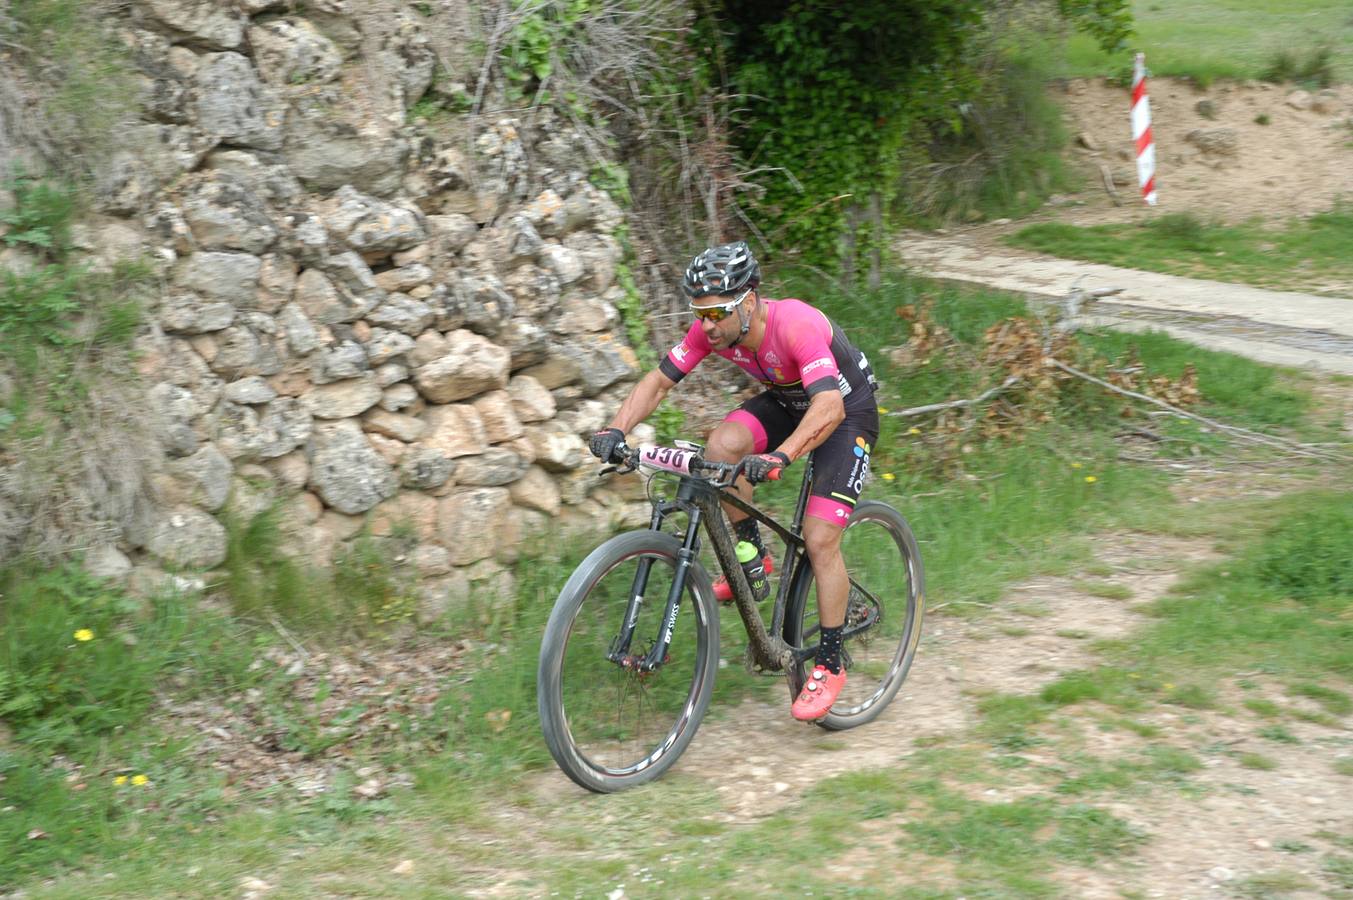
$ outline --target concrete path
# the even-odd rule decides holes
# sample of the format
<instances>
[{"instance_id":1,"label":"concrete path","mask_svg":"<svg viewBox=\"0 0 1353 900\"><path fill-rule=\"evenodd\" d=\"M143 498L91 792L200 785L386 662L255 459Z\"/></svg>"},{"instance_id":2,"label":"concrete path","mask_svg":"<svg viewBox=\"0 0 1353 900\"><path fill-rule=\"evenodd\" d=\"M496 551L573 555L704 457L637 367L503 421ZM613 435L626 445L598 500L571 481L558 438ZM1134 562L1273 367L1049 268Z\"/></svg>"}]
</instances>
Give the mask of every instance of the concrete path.
<instances>
[{"instance_id":1,"label":"concrete path","mask_svg":"<svg viewBox=\"0 0 1353 900\"><path fill-rule=\"evenodd\" d=\"M1092 302L1079 318L1083 323L1134 331L1159 330L1208 348L1226 351L1271 364L1353 375L1353 298L1326 297L1154 273L1027 253L1011 248L987 248L971 238L905 232L896 244L904 263L919 273L937 278L980 284L1029 295L1034 299L1062 299L1078 281L1081 289L1122 288L1122 293Z\"/></svg>"}]
</instances>

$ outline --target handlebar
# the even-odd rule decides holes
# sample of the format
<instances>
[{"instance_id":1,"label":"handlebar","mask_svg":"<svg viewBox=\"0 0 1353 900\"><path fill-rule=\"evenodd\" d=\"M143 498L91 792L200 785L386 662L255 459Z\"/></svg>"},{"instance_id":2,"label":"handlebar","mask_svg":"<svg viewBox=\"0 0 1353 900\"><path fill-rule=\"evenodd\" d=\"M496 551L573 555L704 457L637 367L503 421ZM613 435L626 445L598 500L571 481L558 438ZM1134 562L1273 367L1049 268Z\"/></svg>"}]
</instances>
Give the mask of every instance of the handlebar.
<instances>
[{"instance_id":1,"label":"handlebar","mask_svg":"<svg viewBox=\"0 0 1353 900\"><path fill-rule=\"evenodd\" d=\"M718 487L730 487L743 472L743 462L729 463L707 460L695 449L668 447L652 444L642 444L633 448L621 442L613 451L612 461L616 466L602 472L613 471L620 474L627 474L645 466L688 476L710 473L716 477L706 479ZM784 468L776 467L769 472L767 480L780 480Z\"/></svg>"}]
</instances>

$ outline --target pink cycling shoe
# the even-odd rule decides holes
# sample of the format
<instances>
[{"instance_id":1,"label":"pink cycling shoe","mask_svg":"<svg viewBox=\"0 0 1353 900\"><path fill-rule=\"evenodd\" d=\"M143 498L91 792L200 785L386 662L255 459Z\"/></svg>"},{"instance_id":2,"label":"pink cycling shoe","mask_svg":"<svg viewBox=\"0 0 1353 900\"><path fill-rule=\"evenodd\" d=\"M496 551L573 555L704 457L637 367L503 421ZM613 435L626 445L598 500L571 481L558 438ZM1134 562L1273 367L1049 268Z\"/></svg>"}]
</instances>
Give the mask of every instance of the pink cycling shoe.
<instances>
[{"instance_id":1,"label":"pink cycling shoe","mask_svg":"<svg viewBox=\"0 0 1353 900\"><path fill-rule=\"evenodd\" d=\"M833 674L825 666L817 665L813 670L806 685L791 707L791 715L796 719L802 721L812 721L825 717L838 697L847 680L844 667L840 673Z\"/></svg>"}]
</instances>

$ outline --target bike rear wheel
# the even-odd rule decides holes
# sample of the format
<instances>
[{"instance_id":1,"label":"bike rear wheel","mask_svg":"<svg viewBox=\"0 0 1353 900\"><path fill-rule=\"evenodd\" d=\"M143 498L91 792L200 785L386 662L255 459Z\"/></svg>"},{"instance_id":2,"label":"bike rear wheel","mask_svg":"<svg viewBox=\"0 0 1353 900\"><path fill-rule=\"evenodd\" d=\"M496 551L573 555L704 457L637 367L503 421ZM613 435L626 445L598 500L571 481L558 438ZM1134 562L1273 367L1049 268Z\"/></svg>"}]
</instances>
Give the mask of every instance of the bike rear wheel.
<instances>
[{"instance_id":1,"label":"bike rear wheel","mask_svg":"<svg viewBox=\"0 0 1353 900\"><path fill-rule=\"evenodd\" d=\"M827 716L815 723L829 730L841 730L862 725L876 718L896 695L908 673L920 638L924 604L924 574L919 549L909 526L900 513L881 501L860 502L848 521L842 540L842 552L851 583L843 652L848 678L844 689ZM785 639L793 647L816 645L819 632L816 587L810 563L805 560L796 577L786 610ZM801 689L814 664L811 657L789 674L794 694Z\"/></svg>"},{"instance_id":2,"label":"bike rear wheel","mask_svg":"<svg viewBox=\"0 0 1353 900\"><path fill-rule=\"evenodd\" d=\"M647 564L648 573L628 652L631 663L649 652L660 636L681 543L670 534L642 531L618 535L594 550L572 574L556 601L543 635L538 673L538 707L546 744L561 769L578 785L601 794L618 791L653 780L673 765L693 738L710 699L718 664L718 612L708 574L697 563L688 568L665 664L649 673L613 660L640 565Z\"/></svg>"}]
</instances>

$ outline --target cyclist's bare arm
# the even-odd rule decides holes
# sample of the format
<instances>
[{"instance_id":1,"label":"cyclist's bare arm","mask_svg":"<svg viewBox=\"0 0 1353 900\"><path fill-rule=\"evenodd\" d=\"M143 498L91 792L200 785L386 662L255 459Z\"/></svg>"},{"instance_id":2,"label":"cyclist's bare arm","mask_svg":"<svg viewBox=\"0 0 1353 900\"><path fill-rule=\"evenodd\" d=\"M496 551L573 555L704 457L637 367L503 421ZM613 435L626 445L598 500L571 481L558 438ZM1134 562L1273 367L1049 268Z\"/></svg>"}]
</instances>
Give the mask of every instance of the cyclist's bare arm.
<instances>
[{"instance_id":1,"label":"cyclist's bare arm","mask_svg":"<svg viewBox=\"0 0 1353 900\"><path fill-rule=\"evenodd\" d=\"M610 422L609 427L617 428L626 433L650 416L676 383L656 369L647 373L634 387Z\"/></svg>"},{"instance_id":2,"label":"cyclist's bare arm","mask_svg":"<svg viewBox=\"0 0 1353 900\"><path fill-rule=\"evenodd\" d=\"M783 453L792 461L821 445L845 419L844 401L840 390L823 390L814 395L804 417L795 429L776 450Z\"/></svg>"}]
</instances>

